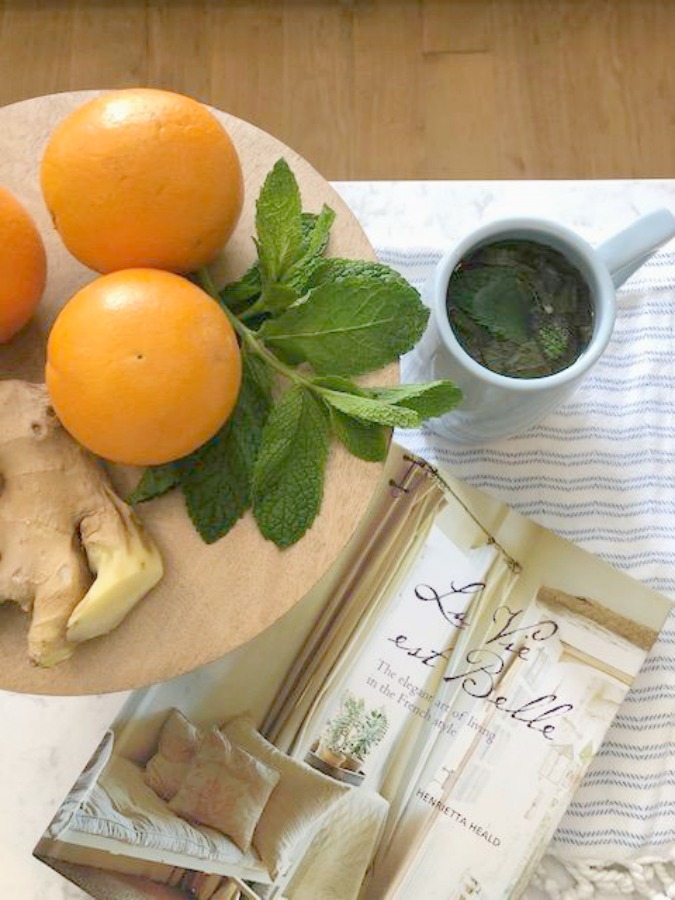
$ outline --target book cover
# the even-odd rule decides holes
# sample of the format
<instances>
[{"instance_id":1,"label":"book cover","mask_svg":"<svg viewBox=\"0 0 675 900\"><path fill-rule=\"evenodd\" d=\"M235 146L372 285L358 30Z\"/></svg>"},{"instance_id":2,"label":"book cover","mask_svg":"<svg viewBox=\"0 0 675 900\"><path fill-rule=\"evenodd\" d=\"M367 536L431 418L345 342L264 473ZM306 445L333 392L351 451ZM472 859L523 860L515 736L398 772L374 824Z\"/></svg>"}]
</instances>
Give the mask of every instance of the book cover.
<instances>
[{"instance_id":1,"label":"book cover","mask_svg":"<svg viewBox=\"0 0 675 900\"><path fill-rule=\"evenodd\" d=\"M361 527L331 571L288 615L249 644L193 674L133 694L43 835L35 854L96 898L194 897L305 900L387 900L397 898L502 900L527 896L527 884L670 609L671 602L493 499L395 448L382 484Z\"/></svg>"}]
</instances>

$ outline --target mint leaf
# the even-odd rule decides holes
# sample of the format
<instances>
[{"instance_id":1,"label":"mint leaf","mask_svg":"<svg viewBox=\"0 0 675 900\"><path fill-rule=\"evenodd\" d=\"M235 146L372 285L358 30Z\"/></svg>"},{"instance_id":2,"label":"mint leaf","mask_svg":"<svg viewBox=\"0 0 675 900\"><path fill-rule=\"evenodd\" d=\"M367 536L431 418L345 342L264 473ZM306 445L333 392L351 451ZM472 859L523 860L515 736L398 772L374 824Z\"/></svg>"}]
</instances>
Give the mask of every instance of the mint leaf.
<instances>
[{"instance_id":1,"label":"mint leaf","mask_svg":"<svg viewBox=\"0 0 675 900\"><path fill-rule=\"evenodd\" d=\"M321 259L321 254L327 245L330 229L335 217L334 211L325 205L319 215L303 214L302 225L304 237L300 257L282 274L280 282L267 284L260 301L260 310L274 315L287 308L307 291L309 278ZM310 217L309 226L305 217Z\"/></svg>"},{"instance_id":2,"label":"mint leaf","mask_svg":"<svg viewBox=\"0 0 675 900\"><path fill-rule=\"evenodd\" d=\"M461 269L453 273L449 283L448 296L449 303L457 306L472 317L475 322L487 329L499 339L527 340L529 336L529 316L532 306L533 296L514 273L505 269L504 270L486 269Z\"/></svg>"},{"instance_id":3,"label":"mint leaf","mask_svg":"<svg viewBox=\"0 0 675 900\"><path fill-rule=\"evenodd\" d=\"M319 214L307 212L303 212L301 215L301 226L303 242L305 246L316 224Z\"/></svg>"},{"instance_id":4,"label":"mint leaf","mask_svg":"<svg viewBox=\"0 0 675 900\"><path fill-rule=\"evenodd\" d=\"M454 408L461 399L461 391L450 381L440 381L418 384L402 384L391 387L373 388L359 386L355 382L339 376L324 376L313 378L312 383L321 390L322 396L330 405L346 414L363 420L402 427L412 427L398 423L405 421L414 425L425 419L444 414ZM415 413L414 417L401 414L404 409Z\"/></svg>"},{"instance_id":5,"label":"mint leaf","mask_svg":"<svg viewBox=\"0 0 675 900\"><path fill-rule=\"evenodd\" d=\"M404 421L412 421L412 417L395 408L386 401L382 403L372 396L372 392L343 377L331 375L312 378L312 384L320 389L321 395L331 408L331 415L334 421L347 427L347 420L351 418L355 432L357 428L363 429L380 430L370 428L375 425L390 427ZM342 441L343 437L339 432L338 436ZM415 416L416 425L420 420ZM362 456L361 452L355 455Z\"/></svg>"},{"instance_id":6,"label":"mint leaf","mask_svg":"<svg viewBox=\"0 0 675 900\"><path fill-rule=\"evenodd\" d=\"M174 462L147 468L144 472L135 488L126 498L127 503L134 505L154 499L164 494L179 484L180 479L178 465Z\"/></svg>"},{"instance_id":7,"label":"mint leaf","mask_svg":"<svg viewBox=\"0 0 675 900\"><path fill-rule=\"evenodd\" d=\"M437 381L436 382L413 384L402 384L394 387L382 388L372 388L368 390L369 396L384 402L414 410L422 420L442 415L453 409L462 400L462 392L450 381Z\"/></svg>"},{"instance_id":8,"label":"mint leaf","mask_svg":"<svg viewBox=\"0 0 675 900\"><path fill-rule=\"evenodd\" d=\"M528 323L531 306L531 296L527 290L523 288L517 277L509 275L496 279L490 287L486 287L474 297L473 313L475 319L499 338L515 340L526 340L529 335Z\"/></svg>"},{"instance_id":9,"label":"mint leaf","mask_svg":"<svg viewBox=\"0 0 675 900\"><path fill-rule=\"evenodd\" d=\"M396 280L403 285L408 285L407 281L396 271L385 265L377 262L362 260L355 260L340 258L329 258L320 260L308 279L308 287L314 287L327 282L332 282L348 276L366 276L373 279L383 278Z\"/></svg>"},{"instance_id":10,"label":"mint leaf","mask_svg":"<svg viewBox=\"0 0 675 900\"><path fill-rule=\"evenodd\" d=\"M227 533L249 507L251 502L250 487L254 465L260 446L264 426L272 404L270 372L266 365L256 358L244 352L242 385L236 407L230 419L214 438L181 463L180 481L191 520L206 543L212 543Z\"/></svg>"},{"instance_id":11,"label":"mint leaf","mask_svg":"<svg viewBox=\"0 0 675 900\"><path fill-rule=\"evenodd\" d=\"M494 273L487 268L468 268L462 267L454 270L451 275L448 286L447 297L447 306L460 309L469 315L473 316L473 304L475 295L481 290L493 284Z\"/></svg>"},{"instance_id":12,"label":"mint leaf","mask_svg":"<svg viewBox=\"0 0 675 900\"><path fill-rule=\"evenodd\" d=\"M289 546L299 540L313 522L320 508L323 492L323 480L329 445L328 415L324 406L304 387L297 384L284 393L272 410L263 432L262 442L253 473L253 512L262 534L281 548Z\"/></svg>"},{"instance_id":13,"label":"mint leaf","mask_svg":"<svg viewBox=\"0 0 675 900\"><path fill-rule=\"evenodd\" d=\"M269 347L286 361L295 364L306 361L320 374L357 374L377 369L394 361L413 346L423 333L429 313L414 288L401 280L392 278L372 279L363 275L345 276L334 283L324 283L310 290L305 299L276 319L266 320L259 332Z\"/></svg>"},{"instance_id":14,"label":"mint leaf","mask_svg":"<svg viewBox=\"0 0 675 900\"><path fill-rule=\"evenodd\" d=\"M227 285L218 292L222 302L227 307L237 315L258 298L262 290L262 283L260 265L256 261L238 281Z\"/></svg>"},{"instance_id":15,"label":"mint leaf","mask_svg":"<svg viewBox=\"0 0 675 900\"><path fill-rule=\"evenodd\" d=\"M318 215L306 213L302 213L303 249L303 258L307 261L323 254L327 246L330 234L330 230L335 219L335 212L325 204Z\"/></svg>"},{"instance_id":16,"label":"mint leaf","mask_svg":"<svg viewBox=\"0 0 675 900\"><path fill-rule=\"evenodd\" d=\"M284 159L279 159L265 180L256 204L256 219L257 245L263 279L263 283L279 281L282 276L297 258L301 251L303 242L301 201L299 189L295 177Z\"/></svg>"},{"instance_id":17,"label":"mint leaf","mask_svg":"<svg viewBox=\"0 0 675 900\"><path fill-rule=\"evenodd\" d=\"M291 285L278 282L267 284L260 299L260 303L250 307L249 312L262 312L274 314L284 311L298 299L299 295Z\"/></svg>"},{"instance_id":18,"label":"mint leaf","mask_svg":"<svg viewBox=\"0 0 675 900\"><path fill-rule=\"evenodd\" d=\"M420 424L420 417L415 411L386 403L376 399L327 389L322 391L322 396L326 402L339 411L353 417L370 422L391 427L413 427Z\"/></svg>"},{"instance_id":19,"label":"mint leaf","mask_svg":"<svg viewBox=\"0 0 675 900\"><path fill-rule=\"evenodd\" d=\"M335 435L345 446L350 453L366 461L380 461L386 458L390 431L384 426L354 418L334 408L330 408L331 421Z\"/></svg>"},{"instance_id":20,"label":"mint leaf","mask_svg":"<svg viewBox=\"0 0 675 900\"><path fill-rule=\"evenodd\" d=\"M245 466L231 426L227 426L205 445L185 467L181 475L181 484L190 518L205 543L213 543L228 532L233 527L249 506L249 484Z\"/></svg>"},{"instance_id":21,"label":"mint leaf","mask_svg":"<svg viewBox=\"0 0 675 900\"><path fill-rule=\"evenodd\" d=\"M538 341L545 356L549 359L556 360L563 356L569 345L570 334L566 324L562 319L556 317L541 326L536 336Z\"/></svg>"},{"instance_id":22,"label":"mint leaf","mask_svg":"<svg viewBox=\"0 0 675 900\"><path fill-rule=\"evenodd\" d=\"M320 388L326 388L333 391L337 391L354 394L358 396L367 396L366 390L361 387L354 381L338 375L327 375L325 376L315 376L312 380L313 385Z\"/></svg>"},{"instance_id":23,"label":"mint leaf","mask_svg":"<svg viewBox=\"0 0 675 900\"><path fill-rule=\"evenodd\" d=\"M533 337L532 339L525 341L496 340L488 343L481 350L481 362L488 368L497 372L506 372L513 377L542 377L550 373L550 366L539 345Z\"/></svg>"},{"instance_id":24,"label":"mint leaf","mask_svg":"<svg viewBox=\"0 0 675 900\"><path fill-rule=\"evenodd\" d=\"M322 257L318 256L308 260L304 265L298 267L293 266L284 278L282 283L284 287L289 288L294 292L294 296L296 300L304 296L308 291L313 273L321 266L324 261Z\"/></svg>"}]
</instances>

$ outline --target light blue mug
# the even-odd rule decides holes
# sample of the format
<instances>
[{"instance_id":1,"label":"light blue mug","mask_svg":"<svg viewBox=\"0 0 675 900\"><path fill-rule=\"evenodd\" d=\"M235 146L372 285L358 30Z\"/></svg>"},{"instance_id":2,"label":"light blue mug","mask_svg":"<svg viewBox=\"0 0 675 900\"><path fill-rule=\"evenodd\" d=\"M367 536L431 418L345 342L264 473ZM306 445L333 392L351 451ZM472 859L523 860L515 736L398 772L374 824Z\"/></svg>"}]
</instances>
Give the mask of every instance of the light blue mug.
<instances>
[{"instance_id":1,"label":"light blue mug","mask_svg":"<svg viewBox=\"0 0 675 900\"><path fill-rule=\"evenodd\" d=\"M521 433L539 421L570 396L604 351L611 337L616 313L616 289L646 261L660 246L675 236L675 215L665 208L646 215L595 249L570 229L556 223L536 218L511 218L494 221L481 227L462 240L442 258L425 288L425 301L432 310L427 330L411 354L409 370L410 380L450 379L461 388L464 397L456 410L426 423L432 431L456 443L482 443ZM578 358L567 368L549 376L528 379L501 375L482 366L465 351L455 336L447 315L446 296L450 276L460 261L480 246L497 241L516 239L535 241L559 250L581 273L588 285L593 305L593 330L590 342Z\"/></svg>"}]
</instances>

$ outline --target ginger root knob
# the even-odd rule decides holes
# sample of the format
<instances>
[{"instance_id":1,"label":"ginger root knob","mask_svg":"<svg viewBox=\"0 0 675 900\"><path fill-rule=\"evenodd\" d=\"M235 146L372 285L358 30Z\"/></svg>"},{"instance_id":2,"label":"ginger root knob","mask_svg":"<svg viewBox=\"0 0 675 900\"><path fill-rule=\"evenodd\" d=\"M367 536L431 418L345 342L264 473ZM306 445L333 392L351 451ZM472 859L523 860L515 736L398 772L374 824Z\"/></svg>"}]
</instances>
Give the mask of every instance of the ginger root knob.
<instances>
[{"instance_id":1,"label":"ginger root knob","mask_svg":"<svg viewBox=\"0 0 675 900\"><path fill-rule=\"evenodd\" d=\"M164 572L159 551L130 508L115 493L102 467L64 431L51 410L45 386L19 381L0 381L0 602L12 600L32 615L28 638L30 660L41 666L52 666L70 656L78 643L111 631L160 580Z\"/></svg>"}]
</instances>

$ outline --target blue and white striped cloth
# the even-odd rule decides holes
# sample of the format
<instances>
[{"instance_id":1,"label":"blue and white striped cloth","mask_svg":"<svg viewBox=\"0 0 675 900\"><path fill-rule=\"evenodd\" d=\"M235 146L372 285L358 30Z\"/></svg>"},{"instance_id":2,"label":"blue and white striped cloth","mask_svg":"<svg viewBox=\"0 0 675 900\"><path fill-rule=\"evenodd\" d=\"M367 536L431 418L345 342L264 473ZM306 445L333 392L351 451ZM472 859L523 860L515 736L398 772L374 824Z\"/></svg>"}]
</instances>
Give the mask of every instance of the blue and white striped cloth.
<instances>
[{"instance_id":1,"label":"blue and white striped cloth","mask_svg":"<svg viewBox=\"0 0 675 900\"><path fill-rule=\"evenodd\" d=\"M525 434L478 448L453 445L425 430L401 431L396 439L424 459L449 466L456 475L493 494L517 510L675 600L675 252L660 252L620 290L616 327L608 349L573 398ZM558 892L552 886L548 896L569 898L599 896L626 896L635 889L640 897L675 898L675 612L669 619L619 713L556 834L551 850L572 870L577 860L577 890ZM382 250L378 256L420 288L441 256L435 250ZM628 874L623 882L602 885L612 874L588 875L587 859L599 865L623 864ZM654 870L641 867L643 861L668 860L656 880L657 888L640 885ZM406 361L404 357L401 380L406 381Z\"/></svg>"}]
</instances>

